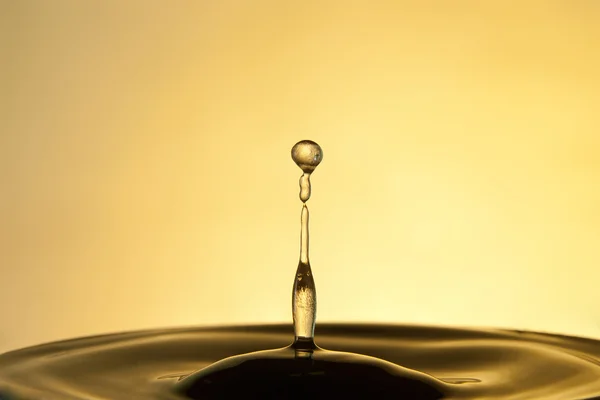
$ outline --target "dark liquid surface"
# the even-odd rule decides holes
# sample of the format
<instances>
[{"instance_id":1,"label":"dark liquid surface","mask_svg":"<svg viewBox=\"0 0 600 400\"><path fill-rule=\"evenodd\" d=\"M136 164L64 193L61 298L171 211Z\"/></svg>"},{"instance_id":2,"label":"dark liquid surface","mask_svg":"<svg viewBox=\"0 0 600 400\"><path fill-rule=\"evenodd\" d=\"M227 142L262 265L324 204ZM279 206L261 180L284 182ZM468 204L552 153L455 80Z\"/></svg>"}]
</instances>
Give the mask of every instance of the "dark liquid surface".
<instances>
[{"instance_id":1,"label":"dark liquid surface","mask_svg":"<svg viewBox=\"0 0 600 400\"><path fill-rule=\"evenodd\" d=\"M563 336L503 330L476 330L411 326L319 324L316 343L326 349L374 356L433 377L456 390L448 399L600 399L600 341ZM226 357L261 350L286 347L292 341L292 327L288 325L154 330L99 336L52 343L11 352L0 355L0 399L107 399L181 399L174 390L190 374ZM362 373L358 372L352 379L355 384Z\"/></svg>"}]
</instances>

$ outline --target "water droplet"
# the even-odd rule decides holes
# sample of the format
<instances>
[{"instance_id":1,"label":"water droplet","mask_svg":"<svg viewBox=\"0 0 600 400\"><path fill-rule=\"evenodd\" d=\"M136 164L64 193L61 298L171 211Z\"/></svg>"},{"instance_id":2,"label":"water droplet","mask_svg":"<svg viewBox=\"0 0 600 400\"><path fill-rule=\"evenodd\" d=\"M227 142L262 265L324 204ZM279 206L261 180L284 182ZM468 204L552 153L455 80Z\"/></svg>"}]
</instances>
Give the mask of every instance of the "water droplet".
<instances>
[{"instance_id":1,"label":"water droplet","mask_svg":"<svg viewBox=\"0 0 600 400\"><path fill-rule=\"evenodd\" d=\"M312 140L302 140L294 145L291 151L292 158L297 165L301 168L304 173L308 174L312 173L322 160L323 156L323 152L320 146Z\"/></svg>"},{"instance_id":2,"label":"water droplet","mask_svg":"<svg viewBox=\"0 0 600 400\"><path fill-rule=\"evenodd\" d=\"M297 165L302 169L303 174L300 178L299 184L300 186L300 198L302 202L308 201L311 195L311 188L310 175L320 163L323 157L323 152L320 146L315 142L308 140L303 140L294 145L291 151L292 158Z\"/></svg>"}]
</instances>

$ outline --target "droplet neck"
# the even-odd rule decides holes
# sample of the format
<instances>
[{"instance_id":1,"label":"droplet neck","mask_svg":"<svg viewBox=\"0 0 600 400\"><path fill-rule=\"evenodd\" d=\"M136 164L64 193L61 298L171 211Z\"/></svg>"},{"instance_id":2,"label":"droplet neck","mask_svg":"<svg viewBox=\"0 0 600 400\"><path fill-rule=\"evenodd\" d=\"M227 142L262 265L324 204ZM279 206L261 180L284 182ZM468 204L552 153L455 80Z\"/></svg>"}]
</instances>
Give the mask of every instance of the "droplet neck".
<instances>
[{"instance_id":1,"label":"droplet neck","mask_svg":"<svg viewBox=\"0 0 600 400\"><path fill-rule=\"evenodd\" d=\"M309 211L307 205L303 204L301 215L301 232L300 255L300 263L310 265L309 256Z\"/></svg>"}]
</instances>

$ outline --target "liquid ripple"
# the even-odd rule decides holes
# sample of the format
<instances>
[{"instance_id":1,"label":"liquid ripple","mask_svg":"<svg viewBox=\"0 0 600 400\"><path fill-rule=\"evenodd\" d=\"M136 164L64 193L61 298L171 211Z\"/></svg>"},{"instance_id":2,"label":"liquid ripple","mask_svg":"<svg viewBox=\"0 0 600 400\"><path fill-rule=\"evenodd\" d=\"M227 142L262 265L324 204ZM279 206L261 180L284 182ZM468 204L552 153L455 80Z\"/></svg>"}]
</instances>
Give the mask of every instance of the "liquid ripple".
<instances>
[{"instance_id":1,"label":"liquid ripple","mask_svg":"<svg viewBox=\"0 0 600 400\"><path fill-rule=\"evenodd\" d=\"M600 341L565 336L502 330L480 330L411 326L320 324L317 344L331 350L357 353L380 358L404 367L430 375L456 389L450 399L520 399L575 400L600 398ZM288 325L153 330L98 336L45 344L0 355L0 400L131 399L178 399L172 389L183 379L195 371L229 356L288 345L292 327Z\"/></svg>"}]
</instances>

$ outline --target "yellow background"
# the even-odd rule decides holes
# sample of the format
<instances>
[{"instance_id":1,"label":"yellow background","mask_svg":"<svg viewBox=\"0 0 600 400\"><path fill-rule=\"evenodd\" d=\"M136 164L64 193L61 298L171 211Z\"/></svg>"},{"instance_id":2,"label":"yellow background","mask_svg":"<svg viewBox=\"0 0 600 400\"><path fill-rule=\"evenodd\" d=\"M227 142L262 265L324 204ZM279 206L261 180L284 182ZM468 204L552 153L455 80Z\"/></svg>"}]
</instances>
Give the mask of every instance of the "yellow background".
<instances>
[{"instance_id":1,"label":"yellow background","mask_svg":"<svg viewBox=\"0 0 600 400\"><path fill-rule=\"evenodd\" d=\"M290 159L290 149L297 140L312 138L324 147L324 160L314 174L311 213L311 257L319 298L318 321L373 321L518 328L600 337L600 2L590 0L540 1L112 1L24 1L1 1L0 122L0 273L0 351L75 336L143 328L232 323L290 322L291 289L298 256L301 203L298 198L299 170Z\"/></svg>"}]
</instances>

